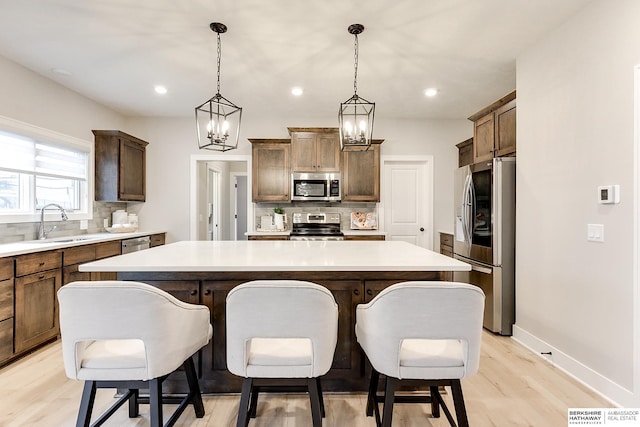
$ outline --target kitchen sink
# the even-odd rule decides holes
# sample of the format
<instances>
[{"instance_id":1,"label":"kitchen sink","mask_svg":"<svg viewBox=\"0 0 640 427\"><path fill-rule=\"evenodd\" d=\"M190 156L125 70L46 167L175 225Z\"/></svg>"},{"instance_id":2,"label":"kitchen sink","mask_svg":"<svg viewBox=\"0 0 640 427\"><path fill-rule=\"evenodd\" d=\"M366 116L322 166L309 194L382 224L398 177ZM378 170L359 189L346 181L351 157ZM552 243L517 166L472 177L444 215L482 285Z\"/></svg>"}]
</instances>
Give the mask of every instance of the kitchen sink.
<instances>
[{"instance_id":1,"label":"kitchen sink","mask_svg":"<svg viewBox=\"0 0 640 427\"><path fill-rule=\"evenodd\" d=\"M86 241L98 239L100 237L74 237L70 238L48 239L40 240L36 240L20 242L22 243L38 245L45 244L52 244L69 243Z\"/></svg>"}]
</instances>

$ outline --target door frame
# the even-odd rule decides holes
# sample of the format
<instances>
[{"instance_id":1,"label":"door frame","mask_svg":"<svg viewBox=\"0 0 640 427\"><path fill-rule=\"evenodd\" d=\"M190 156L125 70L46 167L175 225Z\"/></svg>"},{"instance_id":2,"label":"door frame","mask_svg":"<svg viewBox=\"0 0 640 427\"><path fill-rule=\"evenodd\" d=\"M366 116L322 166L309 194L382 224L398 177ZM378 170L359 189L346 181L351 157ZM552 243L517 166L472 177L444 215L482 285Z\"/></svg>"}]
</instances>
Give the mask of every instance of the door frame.
<instances>
[{"instance_id":1,"label":"door frame","mask_svg":"<svg viewBox=\"0 0 640 427\"><path fill-rule=\"evenodd\" d=\"M425 199L424 214L428 217L425 221L426 232L425 241L425 247L430 250L433 250L434 240L434 232L433 228L434 220L433 200L434 192L434 178L433 155L381 155L381 161L380 180L381 184L380 193L380 202L378 208L379 222L384 232L385 216L386 180L385 167L387 162L404 163L423 163L425 167L424 181L423 184L426 192Z\"/></svg>"},{"instance_id":2,"label":"door frame","mask_svg":"<svg viewBox=\"0 0 640 427\"><path fill-rule=\"evenodd\" d=\"M251 199L252 191L252 181L251 177L252 165L251 155L206 154L195 154L190 156L190 181L189 192L190 196L189 211L189 220L190 240L198 240L198 221L197 217L198 213L198 202L200 190L198 179L198 166L199 162L219 161L247 162L247 230L254 230L254 206Z\"/></svg>"},{"instance_id":3,"label":"door frame","mask_svg":"<svg viewBox=\"0 0 640 427\"><path fill-rule=\"evenodd\" d=\"M238 202L236 182L238 177L246 177L247 192L249 189L249 171L245 172L231 172L230 175L229 186L230 184L230 199L231 205L229 214L232 221L231 230L233 235L231 240L237 240L238 228L238 220L237 216L238 210ZM249 231L248 226L248 217L247 220L247 231ZM247 204L247 217L249 205Z\"/></svg>"}]
</instances>

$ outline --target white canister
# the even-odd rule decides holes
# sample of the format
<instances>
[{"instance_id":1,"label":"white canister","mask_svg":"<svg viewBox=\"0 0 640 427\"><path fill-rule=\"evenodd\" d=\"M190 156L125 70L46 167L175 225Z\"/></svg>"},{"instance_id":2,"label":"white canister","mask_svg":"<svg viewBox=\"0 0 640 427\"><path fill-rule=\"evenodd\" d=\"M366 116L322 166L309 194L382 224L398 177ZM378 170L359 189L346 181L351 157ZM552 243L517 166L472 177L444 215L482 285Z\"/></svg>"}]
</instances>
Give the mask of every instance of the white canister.
<instances>
[{"instance_id":1,"label":"white canister","mask_svg":"<svg viewBox=\"0 0 640 427\"><path fill-rule=\"evenodd\" d=\"M112 226L118 224L126 224L128 219L127 212L124 210L117 210L112 213Z\"/></svg>"},{"instance_id":2,"label":"white canister","mask_svg":"<svg viewBox=\"0 0 640 427\"><path fill-rule=\"evenodd\" d=\"M276 213L274 214L274 218L275 228L278 230L284 230L285 228L285 214L281 214Z\"/></svg>"}]
</instances>

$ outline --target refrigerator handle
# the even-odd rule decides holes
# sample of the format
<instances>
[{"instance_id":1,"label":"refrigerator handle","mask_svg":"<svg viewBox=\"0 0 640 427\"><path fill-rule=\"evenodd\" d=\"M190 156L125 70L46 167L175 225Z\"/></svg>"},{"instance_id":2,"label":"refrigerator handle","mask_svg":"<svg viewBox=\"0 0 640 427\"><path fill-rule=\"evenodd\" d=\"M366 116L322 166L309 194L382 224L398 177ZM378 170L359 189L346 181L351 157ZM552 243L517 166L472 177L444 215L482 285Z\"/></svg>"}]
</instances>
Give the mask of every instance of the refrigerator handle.
<instances>
[{"instance_id":1,"label":"refrigerator handle","mask_svg":"<svg viewBox=\"0 0 640 427\"><path fill-rule=\"evenodd\" d=\"M469 175L469 181L471 201L470 206L469 229L469 241L471 245L471 243L473 232L473 228L475 223L476 209L476 202L475 187L473 183L472 175Z\"/></svg>"},{"instance_id":2,"label":"refrigerator handle","mask_svg":"<svg viewBox=\"0 0 640 427\"><path fill-rule=\"evenodd\" d=\"M472 231L471 227L472 225L473 205L472 205L474 196L473 193L473 187L471 174L466 176L464 186L463 209L463 226L465 241L469 247L472 242L471 235Z\"/></svg>"}]
</instances>

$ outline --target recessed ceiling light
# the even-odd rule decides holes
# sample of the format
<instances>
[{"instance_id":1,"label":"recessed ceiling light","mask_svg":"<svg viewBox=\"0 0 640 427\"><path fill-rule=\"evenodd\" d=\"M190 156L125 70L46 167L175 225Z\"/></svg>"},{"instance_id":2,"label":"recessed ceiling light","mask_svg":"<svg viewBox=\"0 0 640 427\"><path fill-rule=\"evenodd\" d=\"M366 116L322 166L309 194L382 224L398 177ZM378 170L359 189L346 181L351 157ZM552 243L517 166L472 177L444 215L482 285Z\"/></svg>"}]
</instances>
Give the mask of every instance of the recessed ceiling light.
<instances>
[{"instance_id":1,"label":"recessed ceiling light","mask_svg":"<svg viewBox=\"0 0 640 427\"><path fill-rule=\"evenodd\" d=\"M167 92L167 88L163 86L159 85L156 85L154 88L155 92L159 94L166 94Z\"/></svg>"},{"instance_id":2,"label":"recessed ceiling light","mask_svg":"<svg viewBox=\"0 0 640 427\"><path fill-rule=\"evenodd\" d=\"M294 87L291 89L291 93L295 96L301 96L303 93L303 88L299 87Z\"/></svg>"},{"instance_id":3,"label":"recessed ceiling light","mask_svg":"<svg viewBox=\"0 0 640 427\"><path fill-rule=\"evenodd\" d=\"M52 72L59 75L66 76L71 76L72 74L71 72L65 69L59 68L52 68L51 71Z\"/></svg>"},{"instance_id":4,"label":"recessed ceiling light","mask_svg":"<svg viewBox=\"0 0 640 427\"><path fill-rule=\"evenodd\" d=\"M438 89L436 88L427 88L424 93L426 97L433 97L438 93Z\"/></svg>"}]
</instances>

